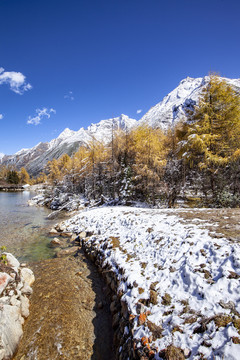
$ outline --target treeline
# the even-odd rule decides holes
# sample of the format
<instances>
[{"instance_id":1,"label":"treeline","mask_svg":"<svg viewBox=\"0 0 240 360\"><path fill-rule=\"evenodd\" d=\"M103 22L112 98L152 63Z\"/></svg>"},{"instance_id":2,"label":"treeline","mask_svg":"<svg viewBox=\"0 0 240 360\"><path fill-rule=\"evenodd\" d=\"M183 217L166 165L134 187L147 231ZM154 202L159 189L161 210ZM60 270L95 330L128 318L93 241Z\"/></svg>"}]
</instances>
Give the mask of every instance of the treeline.
<instances>
[{"instance_id":1,"label":"treeline","mask_svg":"<svg viewBox=\"0 0 240 360\"><path fill-rule=\"evenodd\" d=\"M3 183L18 185L19 184L30 184L31 182L30 177L26 169L23 166L18 172L14 165L10 165L8 166L1 166L0 169L0 182Z\"/></svg>"},{"instance_id":2,"label":"treeline","mask_svg":"<svg viewBox=\"0 0 240 360\"><path fill-rule=\"evenodd\" d=\"M154 202L162 196L162 192L164 171L167 162L168 146L168 137L159 129L153 129L146 126L141 126L127 133L120 131L113 134L111 143L107 145L94 140L87 146L81 146L71 159L67 154L63 156L58 160L54 160L48 163L47 169L48 173L48 179L52 184L57 185L62 184L67 190L82 194L89 199L99 199L103 197L110 199L117 199L125 202L135 200Z\"/></svg>"},{"instance_id":3,"label":"treeline","mask_svg":"<svg viewBox=\"0 0 240 360\"><path fill-rule=\"evenodd\" d=\"M90 144L81 147L71 158L66 154L59 159L48 162L46 169L35 179L29 180L23 169L18 174L21 181L34 183L47 182L57 191L81 194L88 199L93 199L101 202L110 201L126 204L136 201L147 202L154 205L173 206L177 199L182 201L191 200L194 205L226 207L235 207L240 206L240 97L234 88L216 75L211 75L208 83L202 90L198 104L186 111L186 119L177 123L174 127L165 132L160 129L152 128L146 124L135 128L128 132L120 131L112 131L112 140L107 145L94 139ZM7 177L10 180L9 171Z\"/></svg>"},{"instance_id":4,"label":"treeline","mask_svg":"<svg viewBox=\"0 0 240 360\"><path fill-rule=\"evenodd\" d=\"M215 75L211 75L209 83L202 91L199 102L194 108L187 111L187 119L179 123L173 128L165 132L159 129L153 129L147 125L139 126L128 132L119 131L112 133L112 141L107 145L94 140L87 146L81 146L72 158L67 155L63 155L60 159L49 162L47 168L48 180L55 186L60 186L63 190L82 194L89 199L106 199L117 200L125 203L133 201L143 201L153 204L159 203L170 207L174 205L177 198L194 198L199 205L216 206L240 206L240 97L232 87Z\"/></svg>"}]
</instances>

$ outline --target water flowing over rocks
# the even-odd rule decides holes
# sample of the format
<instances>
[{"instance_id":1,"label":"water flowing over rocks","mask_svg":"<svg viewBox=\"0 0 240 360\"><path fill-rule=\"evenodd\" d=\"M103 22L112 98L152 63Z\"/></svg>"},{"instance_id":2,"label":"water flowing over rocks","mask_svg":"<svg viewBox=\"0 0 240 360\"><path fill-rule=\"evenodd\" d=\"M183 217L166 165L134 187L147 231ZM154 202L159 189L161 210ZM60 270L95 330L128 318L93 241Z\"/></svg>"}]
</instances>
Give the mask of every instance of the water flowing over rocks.
<instances>
[{"instance_id":1,"label":"water flowing over rocks","mask_svg":"<svg viewBox=\"0 0 240 360\"><path fill-rule=\"evenodd\" d=\"M19 261L10 253L3 253L6 257L5 262L3 259L0 263L0 360L10 359L13 356L17 349L18 344L22 336L23 332L22 327L26 318L29 316L29 296L33 292L31 287L34 282L35 278L31 270L20 265Z\"/></svg>"},{"instance_id":2,"label":"water flowing over rocks","mask_svg":"<svg viewBox=\"0 0 240 360\"><path fill-rule=\"evenodd\" d=\"M140 360L155 359L180 360L188 358L191 360L212 359L212 355L226 354L226 358L238 359L240 326L239 283L239 258L238 245L211 230L212 235L200 225L186 223L176 215L175 211L120 208L102 208L84 211L72 218L55 226L51 231L56 243L56 258L35 265L39 278L36 282L31 302L32 306L29 319L30 327L26 326L15 360L57 359L102 360L118 359L123 360ZM109 325L105 315L100 314L109 308L112 315L111 328L114 333L112 341ZM97 285L101 287L96 292L96 283L97 271L103 276L106 285ZM110 301L109 305L102 295L104 287ZM84 253L94 265L86 260ZM90 293L95 286L95 295ZM114 342L114 357L111 347Z\"/></svg>"},{"instance_id":3,"label":"water flowing over rocks","mask_svg":"<svg viewBox=\"0 0 240 360\"><path fill-rule=\"evenodd\" d=\"M31 299L31 311L28 320L25 325L23 336L19 344L19 349L13 360L31 360L44 359L53 360L57 359L66 360L114 360L112 347L113 341L111 322L110 305L106 293L106 287L95 267L87 260L79 246L79 241L75 241L76 236L61 237L64 230L59 223L58 234L61 240L61 247L56 248L57 257L48 260L36 262L31 265L34 271L36 278Z\"/></svg>"}]
</instances>

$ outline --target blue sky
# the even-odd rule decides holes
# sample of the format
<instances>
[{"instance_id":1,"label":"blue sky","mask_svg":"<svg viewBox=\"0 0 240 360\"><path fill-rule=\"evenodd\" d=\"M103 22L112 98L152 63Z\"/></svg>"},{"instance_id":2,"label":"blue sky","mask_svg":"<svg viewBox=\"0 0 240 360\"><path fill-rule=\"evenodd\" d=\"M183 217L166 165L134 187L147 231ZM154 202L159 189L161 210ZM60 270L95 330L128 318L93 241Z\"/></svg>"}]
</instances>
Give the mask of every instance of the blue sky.
<instances>
[{"instance_id":1,"label":"blue sky","mask_svg":"<svg viewBox=\"0 0 240 360\"><path fill-rule=\"evenodd\" d=\"M41 141L48 141L56 137L67 127L74 130L123 113L137 119L177 86L180 81L187 76L200 77L214 71L231 78L239 78L240 40L240 27L239 23L240 5L239 0L76 0L0 0L0 153L11 154L23 148L29 148ZM138 109L143 111L137 114Z\"/></svg>"}]
</instances>

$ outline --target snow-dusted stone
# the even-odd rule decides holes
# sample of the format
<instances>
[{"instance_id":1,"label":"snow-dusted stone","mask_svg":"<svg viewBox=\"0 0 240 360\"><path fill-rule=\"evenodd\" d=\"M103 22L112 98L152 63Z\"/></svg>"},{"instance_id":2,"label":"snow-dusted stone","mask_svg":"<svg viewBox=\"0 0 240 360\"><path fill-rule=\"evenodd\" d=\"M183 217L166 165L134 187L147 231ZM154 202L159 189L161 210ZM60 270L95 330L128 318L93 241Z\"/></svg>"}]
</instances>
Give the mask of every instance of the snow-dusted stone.
<instances>
[{"instance_id":1,"label":"snow-dusted stone","mask_svg":"<svg viewBox=\"0 0 240 360\"><path fill-rule=\"evenodd\" d=\"M191 352L191 350L187 348L186 347L183 351L185 358L188 358L190 356Z\"/></svg>"},{"instance_id":2,"label":"snow-dusted stone","mask_svg":"<svg viewBox=\"0 0 240 360\"><path fill-rule=\"evenodd\" d=\"M22 328L22 320L20 308L16 306L7 305L3 305L0 309L0 360L11 358L16 350L19 341L23 333Z\"/></svg>"},{"instance_id":3,"label":"snow-dusted stone","mask_svg":"<svg viewBox=\"0 0 240 360\"><path fill-rule=\"evenodd\" d=\"M35 277L32 271L28 268L22 268L21 271L21 276L26 284L29 286L30 286L34 283L35 279Z\"/></svg>"}]
</instances>

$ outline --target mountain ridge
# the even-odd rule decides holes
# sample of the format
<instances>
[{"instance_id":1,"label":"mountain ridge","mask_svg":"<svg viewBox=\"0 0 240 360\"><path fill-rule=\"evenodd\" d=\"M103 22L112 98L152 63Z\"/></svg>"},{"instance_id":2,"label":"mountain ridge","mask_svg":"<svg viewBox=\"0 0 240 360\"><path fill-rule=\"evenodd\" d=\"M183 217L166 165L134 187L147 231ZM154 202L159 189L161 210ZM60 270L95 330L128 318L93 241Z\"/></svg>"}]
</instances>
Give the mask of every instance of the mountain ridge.
<instances>
[{"instance_id":1,"label":"mountain ridge","mask_svg":"<svg viewBox=\"0 0 240 360\"><path fill-rule=\"evenodd\" d=\"M112 131L120 129L124 130L128 130L137 124L137 120L129 118L127 115L122 114L118 117L110 119L102 120L96 124L91 124L86 130L83 127L76 131L66 128L61 132L57 138L53 139L49 142L41 142L29 149L22 149L12 155L5 155L0 158L0 162L5 165L14 165L19 169L22 167L26 167L27 171L32 175L36 175L44 169L48 161L50 161L54 158L58 158L66 153L70 156L78 150L79 146L88 144L93 140L102 141L107 142L111 140L112 135Z\"/></svg>"},{"instance_id":2,"label":"mountain ridge","mask_svg":"<svg viewBox=\"0 0 240 360\"><path fill-rule=\"evenodd\" d=\"M83 127L76 131L65 128L56 139L53 139L49 142L41 142L32 148L28 149L22 149L12 155L5 155L1 154L0 159L0 163L5 164L14 164L18 169L24 166L28 170L31 175L35 175L42 171L48 162L54 158L60 158L65 152L70 156L77 151L80 145L88 145L93 139L107 143L111 141L112 135L112 131L118 129L129 130L135 126L146 124L152 127L159 127L165 130L181 119L186 118L186 111L193 108L198 101L201 90L209 82L210 76L195 78L188 77L180 81L179 85L159 102L148 110L139 121L135 119L130 118L126 115L122 114L118 117L99 121L98 123L90 124L85 130ZM234 87L236 91L240 93L240 79L235 79L221 78Z\"/></svg>"}]
</instances>

